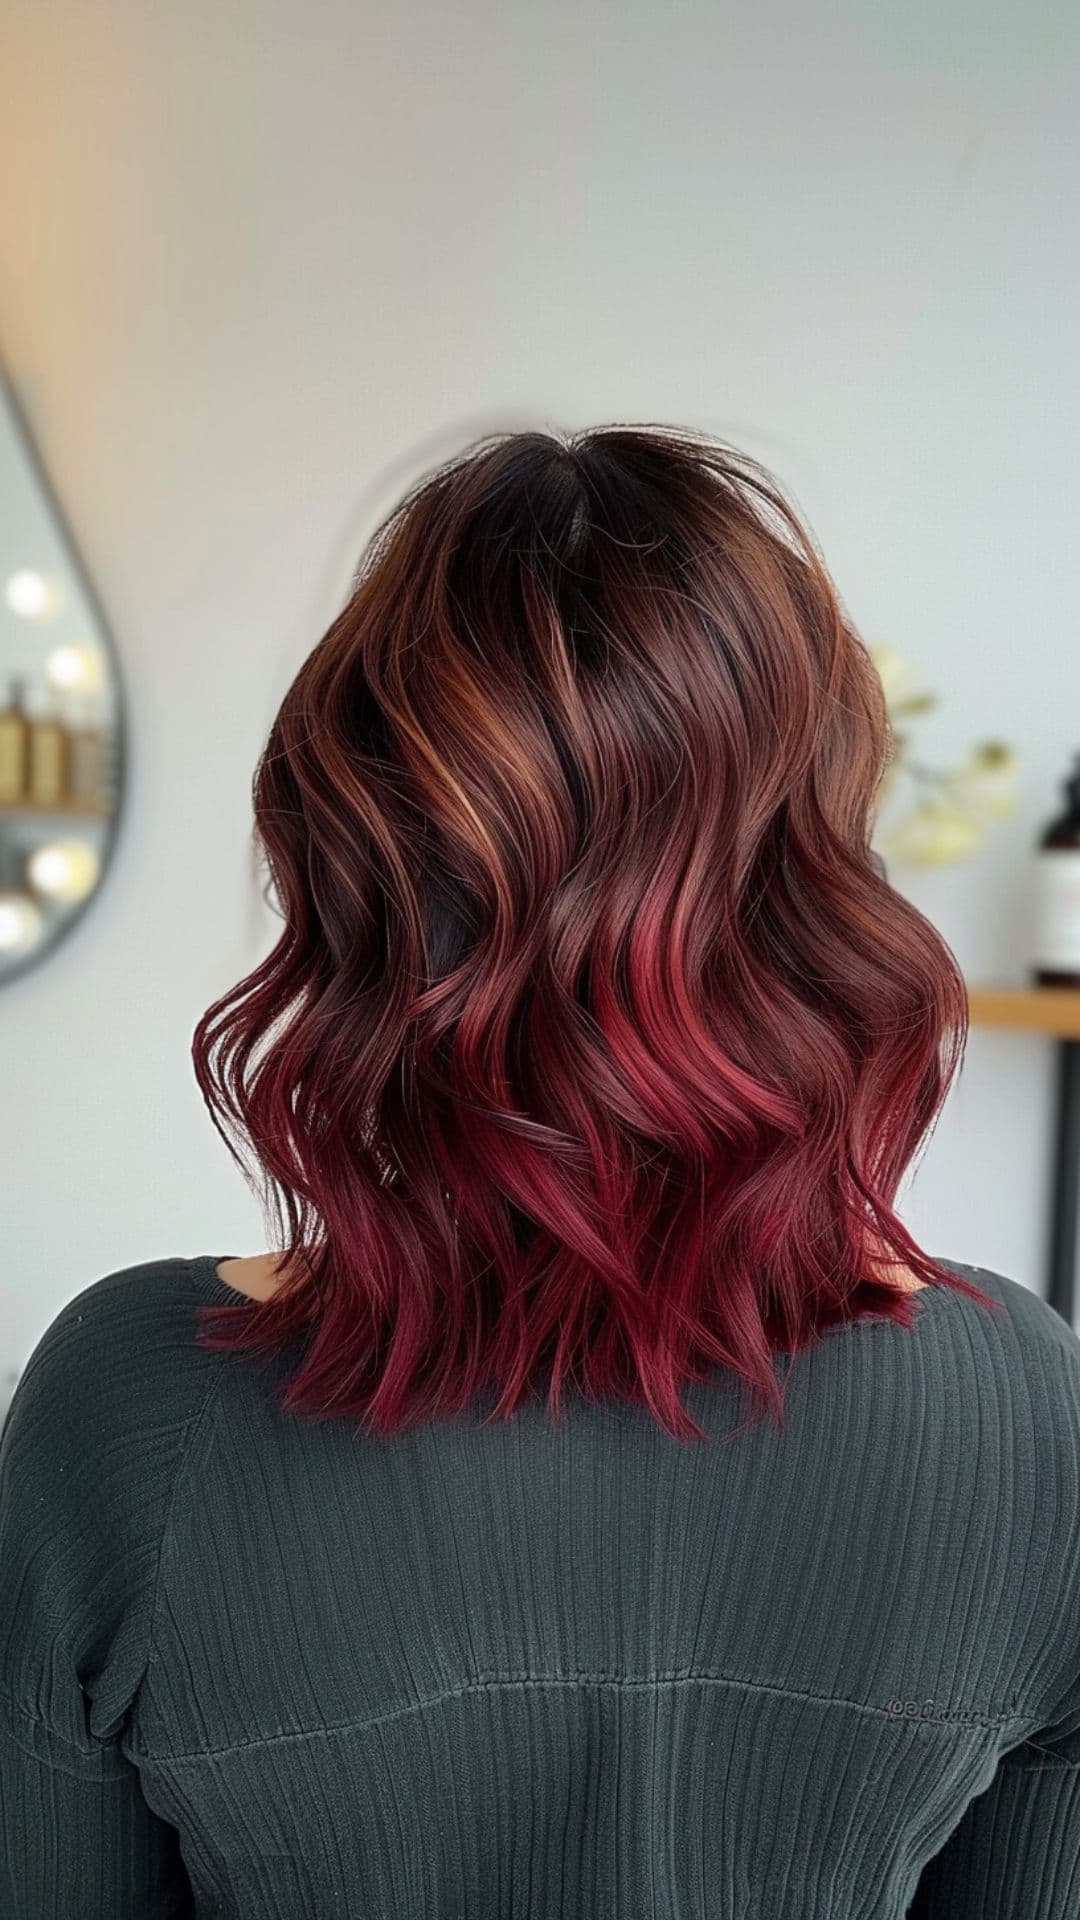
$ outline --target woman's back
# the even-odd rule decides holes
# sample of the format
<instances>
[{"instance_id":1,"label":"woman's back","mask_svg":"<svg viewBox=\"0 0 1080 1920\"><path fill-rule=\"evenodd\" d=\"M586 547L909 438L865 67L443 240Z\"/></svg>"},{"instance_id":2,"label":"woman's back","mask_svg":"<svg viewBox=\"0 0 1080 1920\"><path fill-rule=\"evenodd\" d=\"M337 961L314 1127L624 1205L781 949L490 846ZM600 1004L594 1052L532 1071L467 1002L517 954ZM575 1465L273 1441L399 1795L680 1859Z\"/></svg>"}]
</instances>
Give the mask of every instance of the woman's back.
<instances>
[{"instance_id":1,"label":"woman's back","mask_svg":"<svg viewBox=\"0 0 1080 1920\"><path fill-rule=\"evenodd\" d=\"M0 1661L8 1686L1 1749L12 1885L48 1889L48 1904L4 1906L18 1920L191 1914L248 1920L469 1916L467 1920L706 1920L1063 1919L1080 1902L1080 1340L1035 1296L1004 1277L965 1268L1000 1310L934 1286L916 1294L910 1331L884 1317L839 1327L777 1369L788 1375L784 1422L743 1427L733 1377L686 1387L685 1402L710 1439L681 1445L641 1407L568 1395L561 1426L537 1400L486 1427L473 1412L384 1437L357 1435L354 1420L301 1421L281 1411L273 1390L286 1363L210 1353L194 1343L196 1308L231 1298L211 1257L127 1269L91 1286L62 1312L27 1367L4 1432Z\"/></svg>"},{"instance_id":2,"label":"woman's back","mask_svg":"<svg viewBox=\"0 0 1080 1920\"><path fill-rule=\"evenodd\" d=\"M82 1292L47 1333L19 1386L0 1461L0 1681L8 1920L555 1920L900 1920L1065 1920L1080 1908L1080 1341L1017 1285L929 1259L897 1214L899 1186L943 1105L966 1039L967 987L943 937L889 882L870 840L891 738L882 685L806 530L755 463L691 431L617 425L578 434L494 435L422 478L370 540L350 598L287 689L255 773L254 820L283 927L273 949L198 1021L192 1059L212 1116L262 1194L282 1275L266 1299L229 1291L211 1258L126 1269Z\"/></svg>"}]
</instances>

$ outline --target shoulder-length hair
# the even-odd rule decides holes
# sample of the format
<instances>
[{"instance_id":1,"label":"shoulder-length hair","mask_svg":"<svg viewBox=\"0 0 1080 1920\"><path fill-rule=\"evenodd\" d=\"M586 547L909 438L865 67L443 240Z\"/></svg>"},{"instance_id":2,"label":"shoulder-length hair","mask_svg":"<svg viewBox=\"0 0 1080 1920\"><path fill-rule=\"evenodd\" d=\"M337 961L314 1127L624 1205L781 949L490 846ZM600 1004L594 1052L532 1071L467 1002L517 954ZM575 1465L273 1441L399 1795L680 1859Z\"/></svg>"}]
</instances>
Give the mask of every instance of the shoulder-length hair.
<instances>
[{"instance_id":1,"label":"shoulder-length hair","mask_svg":"<svg viewBox=\"0 0 1080 1920\"><path fill-rule=\"evenodd\" d=\"M642 1402L676 1440L705 1437L680 1400L681 1385L724 1368L782 1425L783 1395L772 1357L810 1345L827 1327L874 1313L911 1327L913 1303L895 1271L994 1303L920 1249L892 1209L903 1174L936 1119L967 1042L967 996L955 959L937 930L888 881L870 845L875 798L891 746L881 684L809 537L769 476L751 460L692 430L618 424L565 437L534 431L489 436L422 478L374 533L347 603L288 688L254 777L255 828L285 925L272 953L202 1016L193 1045L196 1074L218 1129L273 1211L286 1279L268 1302L204 1308L199 1337L217 1349L279 1348L305 1335L281 1405L316 1418L349 1414L384 1436L491 1395L494 1420L542 1388L557 1419L565 1387Z\"/></svg>"}]
</instances>

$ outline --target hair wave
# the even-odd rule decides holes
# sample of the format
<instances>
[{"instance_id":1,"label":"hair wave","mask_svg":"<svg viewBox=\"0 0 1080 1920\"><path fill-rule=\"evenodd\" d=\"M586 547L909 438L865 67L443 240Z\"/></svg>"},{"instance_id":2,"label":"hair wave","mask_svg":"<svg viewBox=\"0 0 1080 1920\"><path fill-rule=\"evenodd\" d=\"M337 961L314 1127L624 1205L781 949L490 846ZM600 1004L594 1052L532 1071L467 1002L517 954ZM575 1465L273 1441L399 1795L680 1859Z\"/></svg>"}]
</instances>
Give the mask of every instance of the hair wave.
<instances>
[{"instance_id":1,"label":"hair wave","mask_svg":"<svg viewBox=\"0 0 1080 1920\"><path fill-rule=\"evenodd\" d=\"M221 1349L304 1347L281 1404L316 1418L349 1414L383 1435L492 1396L491 1420L543 1389L557 1418L565 1386L642 1402L676 1439L704 1438L679 1397L682 1384L726 1368L782 1423L784 1395L772 1361L869 1312L912 1325L912 1297L889 1278L896 1267L994 1306L983 1292L923 1253L893 1210L901 1178L938 1114L967 1042L966 988L943 937L888 881L870 846L874 803L891 744L882 688L809 536L771 478L752 460L690 429L617 425L563 437L535 431L488 436L422 478L374 533L347 603L288 688L254 777L254 823L285 924L270 956L205 1012L193 1040L196 1075L217 1127L272 1211L287 1278L268 1302L203 1309L201 1339Z\"/></svg>"}]
</instances>

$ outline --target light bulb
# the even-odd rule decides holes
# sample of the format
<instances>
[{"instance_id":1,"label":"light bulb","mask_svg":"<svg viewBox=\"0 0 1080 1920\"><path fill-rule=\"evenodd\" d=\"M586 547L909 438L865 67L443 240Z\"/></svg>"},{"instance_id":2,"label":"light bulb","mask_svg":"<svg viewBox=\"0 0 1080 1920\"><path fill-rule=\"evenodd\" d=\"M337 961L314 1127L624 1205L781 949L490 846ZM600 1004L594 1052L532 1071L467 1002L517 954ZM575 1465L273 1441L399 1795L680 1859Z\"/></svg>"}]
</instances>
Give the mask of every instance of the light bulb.
<instances>
[{"instance_id":1,"label":"light bulb","mask_svg":"<svg viewBox=\"0 0 1080 1920\"><path fill-rule=\"evenodd\" d=\"M94 849L85 841L75 838L67 840L48 842L36 848L27 861L27 876L36 891L56 900L71 903L84 899L93 889L99 874L99 861Z\"/></svg>"},{"instance_id":2,"label":"light bulb","mask_svg":"<svg viewBox=\"0 0 1080 1920\"><path fill-rule=\"evenodd\" d=\"M10 955L27 951L38 943L43 933L44 921L40 908L27 894L4 890L0 895L0 953Z\"/></svg>"},{"instance_id":3,"label":"light bulb","mask_svg":"<svg viewBox=\"0 0 1080 1920\"><path fill-rule=\"evenodd\" d=\"M99 690L103 678L101 650L91 645L69 644L60 645L50 653L46 662L46 676L52 685L62 689L84 692Z\"/></svg>"},{"instance_id":4,"label":"light bulb","mask_svg":"<svg viewBox=\"0 0 1080 1920\"><path fill-rule=\"evenodd\" d=\"M59 582L35 569L19 569L8 578L4 590L6 602L13 612L28 619L39 619L54 613L61 598Z\"/></svg>"}]
</instances>

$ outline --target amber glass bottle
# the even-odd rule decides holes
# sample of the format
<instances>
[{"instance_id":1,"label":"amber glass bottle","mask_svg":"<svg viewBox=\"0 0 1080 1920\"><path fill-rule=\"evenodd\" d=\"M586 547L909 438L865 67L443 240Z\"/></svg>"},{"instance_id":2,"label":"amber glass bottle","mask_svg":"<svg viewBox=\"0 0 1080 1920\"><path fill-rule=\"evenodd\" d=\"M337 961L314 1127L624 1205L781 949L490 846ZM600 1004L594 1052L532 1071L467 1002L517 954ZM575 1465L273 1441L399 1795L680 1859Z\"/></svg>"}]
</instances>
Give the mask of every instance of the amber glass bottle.
<instances>
[{"instance_id":1,"label":"amber glass bottle","mask_svg":"<svg viewBox=\"0 0 1080 1920\"><path fill-rule=\"evenodd\" d=\"M32 806L44 808L62 808L67 801L69 776L69 731L51 706L41 704L31 718L29 749L29 798Z\"/></svg>"},{"instance_id":2,"label":"amber glass bottle","mask_svg":"<svg viewBox=\"0 0 1080 1920\"><path fill-rule=\"evenodd\" d=\"M0 806L15 807L24 801L28 787L30 722L24 706L24 682L12 680L8 702L0 712Z\"/></svg>"}]
</instances>

